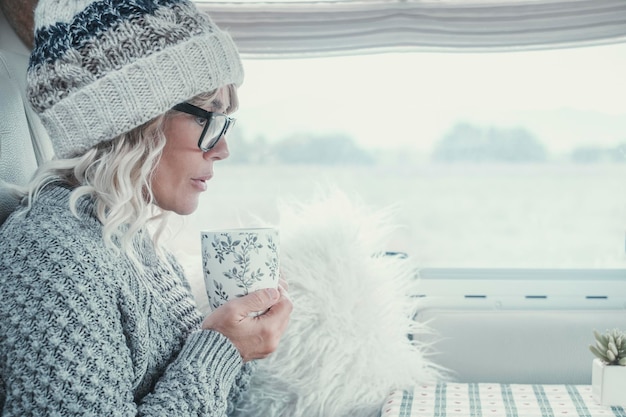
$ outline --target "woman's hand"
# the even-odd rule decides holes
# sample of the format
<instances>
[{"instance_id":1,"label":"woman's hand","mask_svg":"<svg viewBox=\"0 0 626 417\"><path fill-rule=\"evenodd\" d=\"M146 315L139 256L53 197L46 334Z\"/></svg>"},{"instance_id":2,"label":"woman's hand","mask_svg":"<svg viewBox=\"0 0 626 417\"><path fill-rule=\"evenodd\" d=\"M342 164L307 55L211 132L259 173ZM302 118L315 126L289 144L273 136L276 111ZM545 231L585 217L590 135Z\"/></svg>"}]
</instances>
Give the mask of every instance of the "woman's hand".
<instances>
[{"instance_id":1,"label":"woman's hand","mask_svg":"<svg viewBox=\"0 0 626 417\"><path fill-rule=\"evenodd\" d=\"M286 329L293 306L286 290L286 282L281 279L278 289L264 289L256 291L243 297L232 300L221 306L205 318L202 324L202 328L220 332L234 344L245 362L256 359L264 358L275 351L282 336ZM255 317L253 313L268 310L263 314Z\"/></svg>"}]
</instances>

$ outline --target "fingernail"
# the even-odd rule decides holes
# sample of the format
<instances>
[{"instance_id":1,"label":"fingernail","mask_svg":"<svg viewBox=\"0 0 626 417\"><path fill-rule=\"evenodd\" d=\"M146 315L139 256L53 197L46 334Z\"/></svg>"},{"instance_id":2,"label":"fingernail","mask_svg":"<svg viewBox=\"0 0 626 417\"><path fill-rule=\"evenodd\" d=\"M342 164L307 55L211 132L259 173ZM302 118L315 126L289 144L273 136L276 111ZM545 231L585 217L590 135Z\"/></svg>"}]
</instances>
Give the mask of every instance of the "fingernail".
<instances>
[{"instance_id":1,"label":"fingernail","mask_svg":"<svg viewBox=\"0 0 626 417\"><path fill-rule=\"evenodd\" d=\"M280 292L282 296L283 297L290 301L292 301L287 290L281 289Z\"/></svg>"},{"instance_id":2,"label":"fingernail","mask_svg":"<svg viewBox=\"0 0 626 417\"><path fill-rule=\"evenodd\" d=\"M273 288L267 288L266 291L271 300L273 300L278 299L279 295L278 290L277 290Z\"/></svg>"}]
</instances>

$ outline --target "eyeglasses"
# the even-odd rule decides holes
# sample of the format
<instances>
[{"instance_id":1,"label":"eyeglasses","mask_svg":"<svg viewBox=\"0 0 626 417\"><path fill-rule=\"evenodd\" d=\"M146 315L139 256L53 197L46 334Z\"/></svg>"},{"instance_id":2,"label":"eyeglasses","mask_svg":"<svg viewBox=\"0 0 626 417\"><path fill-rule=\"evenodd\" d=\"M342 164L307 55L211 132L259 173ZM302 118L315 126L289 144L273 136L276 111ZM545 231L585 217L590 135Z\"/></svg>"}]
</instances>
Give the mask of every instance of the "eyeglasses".
<instances>
[{"instance_id":1,"label":"eyeglasses","mask_svg":"<svg viewBox=\"0 0 626 417\"><path fill-rule=\"evenodd\" d=\"M203 152L207 152L216 146L221 139L235 123L236 119L230 117L224 114L215 112L210 112L189 103L184 102L174 106L172 109L178 111L195 116L205 121L201 135L198 142L198 146Z\"/></svg>"}]
</instances>

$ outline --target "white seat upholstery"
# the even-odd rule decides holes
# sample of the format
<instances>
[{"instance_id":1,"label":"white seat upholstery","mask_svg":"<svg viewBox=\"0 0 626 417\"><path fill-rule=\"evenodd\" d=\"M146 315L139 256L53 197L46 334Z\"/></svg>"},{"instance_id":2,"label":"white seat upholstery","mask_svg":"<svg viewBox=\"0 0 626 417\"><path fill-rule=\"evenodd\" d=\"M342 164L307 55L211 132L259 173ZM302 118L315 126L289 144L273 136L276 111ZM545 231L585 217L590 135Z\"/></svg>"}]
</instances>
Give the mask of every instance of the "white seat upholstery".
<instances>
[{"instance_id":1,"label":"white seat upholstery","mask_svg":"<svg viewBox=\"0 0 626 417\"><path fill-rule=\"evenodd\" d=\"M25 96L26 69L28 64L28 51L11 30L2 13L0 12L0 86L0 224L6 219L17 203L6 187L2 186L2 181L19 185L25 185L29 180L39 164L51 157L52 151L48 136L39 119L27 102Z\"/></svg>"},{"instance_id":2,"label":"white seat upholstery","mask_svg":"<svg viewBox=\"0 0 626 417\"><path fill-rule=\"evenodd\" d=\"M19 85L6 62L11 54L0 50L0 177L3 181L20 185L25 185L37 167L37 162L31 139L30 132ZM4 221L10 212L14 209L17 202L9 194L8 190L2 186L0 190L0 223Z\"/></svg>"}]
</instances>

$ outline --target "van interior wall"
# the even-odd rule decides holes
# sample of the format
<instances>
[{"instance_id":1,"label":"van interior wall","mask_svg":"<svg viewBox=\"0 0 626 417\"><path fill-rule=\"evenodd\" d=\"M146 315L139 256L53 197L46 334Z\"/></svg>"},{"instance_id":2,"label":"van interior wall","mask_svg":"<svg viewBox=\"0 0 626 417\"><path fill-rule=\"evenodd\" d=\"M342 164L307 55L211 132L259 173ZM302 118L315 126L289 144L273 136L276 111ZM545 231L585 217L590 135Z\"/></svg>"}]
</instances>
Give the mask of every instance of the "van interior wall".
<instances>
[{"instance_id":1,"label":"van interior wall","mask_svg":"<svg viewBox=\"0 0 626 417\"><path fill-rule=\"evenodd\" d=\"M592 361L595 357L588 348L595 343L594 329L601 333L609 329L623 328L626 323L626 283L620 270L442 270L423 270L420 299L422 307L416 319L427 323L436 333L425 341L433 343L433 361L453 371L452 376L457 382L475 382L541 384L591 384Z\"/></svg>"}]
</instances>

